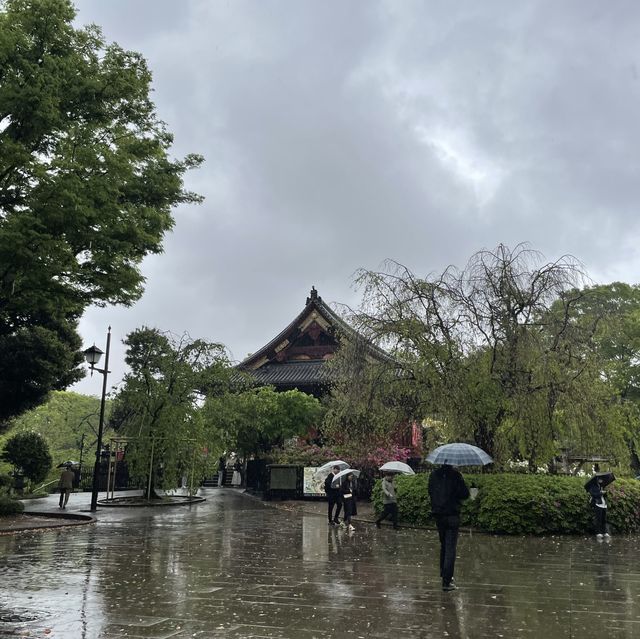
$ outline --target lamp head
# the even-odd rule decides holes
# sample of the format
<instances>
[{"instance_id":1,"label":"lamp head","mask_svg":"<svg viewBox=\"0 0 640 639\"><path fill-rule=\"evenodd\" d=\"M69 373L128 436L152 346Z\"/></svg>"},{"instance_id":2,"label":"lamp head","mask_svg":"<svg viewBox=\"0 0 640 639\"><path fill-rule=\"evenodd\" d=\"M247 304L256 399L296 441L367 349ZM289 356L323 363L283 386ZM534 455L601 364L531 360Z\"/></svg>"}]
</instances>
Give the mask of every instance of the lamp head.
<instances>
[{"instance_id":1,"label":"lamp head","mask_svg":"<svg viewBox=\"0 0 640 639\"><path fill-rule=\"evenodd\" d=\"M92 369L97 365L103 353L104 352L94 344L94 345L84 351L84 356L86 361Z\"/></svg>"}]
</instances>

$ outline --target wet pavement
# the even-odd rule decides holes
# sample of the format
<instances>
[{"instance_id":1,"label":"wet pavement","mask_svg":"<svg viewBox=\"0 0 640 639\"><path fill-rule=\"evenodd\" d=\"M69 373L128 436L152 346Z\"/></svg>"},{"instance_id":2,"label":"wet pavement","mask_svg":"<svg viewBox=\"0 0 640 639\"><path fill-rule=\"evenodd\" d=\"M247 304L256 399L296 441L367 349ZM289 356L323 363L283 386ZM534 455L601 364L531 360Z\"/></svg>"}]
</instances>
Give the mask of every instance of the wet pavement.
<instances>
[{"instance_id":1,"label":"wet pavement","mask_svg":"<svg viewBox=\"0 0 640 639\"><path fill-rule=\"evenodd\" d=\"M437 572L438 534L427 530L381 530L362 522L353 535L327 526L323 517L278 509L229 489L205 489L206 502L185 507L99 510L96 525L0 537L0 620L0 637L133 638L205 638L274 637L300 639L323 637L580 638L630 638L640 636L640 569L636 565L637 537L615 538L609 544L589 538L514 538L465 533L460 536L456 577L460 590L443 594ZM72 495L71 512L87 509L89 495ZM36 510L54 509L55 496L32 506Z\"/></svg>"}]
</instances>

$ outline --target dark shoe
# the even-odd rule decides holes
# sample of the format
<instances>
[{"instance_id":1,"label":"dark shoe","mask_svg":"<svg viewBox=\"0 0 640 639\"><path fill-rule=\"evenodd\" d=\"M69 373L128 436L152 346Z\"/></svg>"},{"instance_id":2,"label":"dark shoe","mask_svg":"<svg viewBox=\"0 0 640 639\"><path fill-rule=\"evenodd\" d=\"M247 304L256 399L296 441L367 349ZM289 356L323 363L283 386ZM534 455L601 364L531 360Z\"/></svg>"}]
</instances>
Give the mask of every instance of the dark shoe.
<instances>
[{"instance_id":1,"label":"dark shoe","mask_svg":"<svg viewBox=\"0 0 640 639\"><path fill-rule=\"evenodd\" d=\"M457 590L457 586L453 583L451 583L447 585L443 585L442 589L445 593L446 592Z\"/></svg>"},{"instance_id":2,"label":"dark shoe","mask_svg":"<svg viewBox=\"0 0 640 639\"><path fill-rule=\"evenodd\" d=\"M381 528L381 522L377 520L375 522L377 528Z\"/></svg>"},{"instance_id":3,"label":"dark shoe","mask_svg":"<svg viewBox=\"0 0 640 639\"><path fill-rule=\"evenodd\" d=\"M333 525L338 525L340 524L340 520L336 518L333 523L335 524Z\"/></svg>"}]
</instances>

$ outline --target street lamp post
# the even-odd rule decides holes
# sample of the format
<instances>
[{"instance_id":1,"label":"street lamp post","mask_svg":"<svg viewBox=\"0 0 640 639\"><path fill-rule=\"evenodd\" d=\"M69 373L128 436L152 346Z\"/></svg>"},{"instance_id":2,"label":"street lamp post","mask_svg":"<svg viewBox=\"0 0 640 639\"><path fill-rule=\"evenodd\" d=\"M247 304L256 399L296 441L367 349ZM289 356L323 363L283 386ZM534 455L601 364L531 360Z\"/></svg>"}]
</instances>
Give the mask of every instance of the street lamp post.
<instances>
[{"instance_id":1,"label":"street lamp post","mask_svg":"<svg viewBox=\"0 0 640 639\"><path fill-rule=\"evenodd\" d=\"M91 505L90 509L92 512L97 510L97 505L99 482L99 477L102 443L107 383L109 360L111 333L111 328L109 325L107 337L104 369L96 368L103 352L94 345L84 351L85 359L89 365L92 375L95 370L103 375L103 383L100 410L97 440L96 456L93 475Z\"/></svg>"}]
</instances>

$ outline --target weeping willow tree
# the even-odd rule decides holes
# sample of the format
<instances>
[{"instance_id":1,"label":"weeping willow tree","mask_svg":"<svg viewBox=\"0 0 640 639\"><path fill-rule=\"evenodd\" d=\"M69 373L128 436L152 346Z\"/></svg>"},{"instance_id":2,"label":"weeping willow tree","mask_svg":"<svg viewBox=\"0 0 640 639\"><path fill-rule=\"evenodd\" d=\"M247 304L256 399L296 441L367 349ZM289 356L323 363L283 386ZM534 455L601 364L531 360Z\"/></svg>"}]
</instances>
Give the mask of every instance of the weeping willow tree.
<instances>
[{"instance_id":1,"label":"weeping willow tree","mask_svg":"<svg viewBox=\"0 0 640 639\"><path fill-rule=\"evenodd\" d=\"M501 244L493 251L484 250L473 255L464 269L450 267L440 274L418 277L403 265L390 261L382 272L360 271L355 282L364 292L361 308L349 313L351 323L368 339L387 349L397 362L400 397L409 398L416 418L434 418L443 424L451 437L472 441L502 461L518 459L527 461L531 469L551 461L561 448L570 445L620 456L619 420L623 419L611 401L611 390L600 373L602 366L594 343L595 323L574 321L586 278L579 263L568 255L550 263L523 244L511 249ZM351 370L351 387L348 374L335 384L333 415L341 410L357 421L367 403L373 407L380 399L388 408L394 385L391 378L367 399L365 390L373 391L376 385L360 383ZM364 390L359 403L352 398ZM381 410L381 419L392 419Z\"/></svg>"},{"instance_id":2,"label":"weeping willow tree","mask_svg":"<svg viewBox=\"0 0 640 639\"><path fill-rule=\"evenodd\" d=\"M122 388L114 400L111 424L120 436L128 439L126 458L131 473L141 484L149 487L150 496L156 496L155 489L172 489L179 486L181 477L192 475L197 484L212 471L218 457L214 454L216 443L202 416L201 408L205 394L213 394L226 387L230 378L230 366L223 346L184 336L176 337L156 329L142 328L128 335L125 341L127 352L125 360L130 368Z\"/></svg>"}]
</instances>

